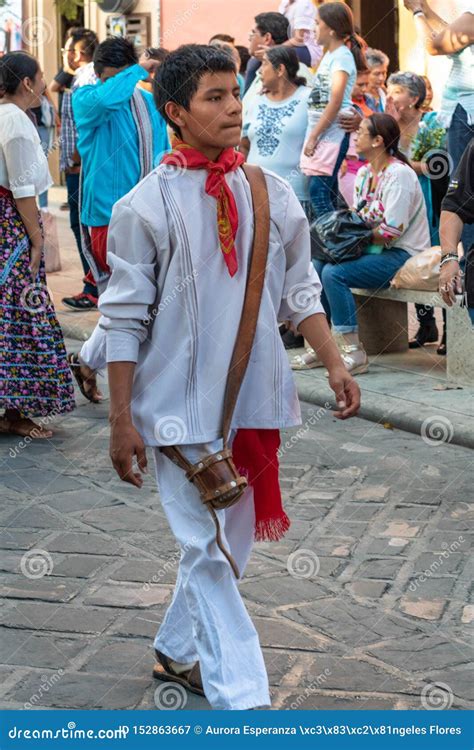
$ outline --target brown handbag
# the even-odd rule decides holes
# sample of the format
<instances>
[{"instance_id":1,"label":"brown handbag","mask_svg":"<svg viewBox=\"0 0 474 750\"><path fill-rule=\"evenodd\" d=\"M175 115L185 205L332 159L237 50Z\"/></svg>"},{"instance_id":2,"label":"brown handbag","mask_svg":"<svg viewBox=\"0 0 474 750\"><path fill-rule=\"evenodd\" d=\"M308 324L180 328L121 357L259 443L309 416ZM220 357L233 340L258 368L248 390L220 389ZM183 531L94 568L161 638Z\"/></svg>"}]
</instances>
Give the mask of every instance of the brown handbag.
<instances>
[{"instance_id":1,"label":"brown handbag","mask_svg":"<svg viewBox=\"0 0 474 750\"><path fill-rule=\"evenodd\" d=\"M232 458L232 451L227 444L233 414L240 389L247 367L254 340L264 284L268 250L270 226L270 213L267 187L263 171L257 166L245 164L243 168L251 190L254 219L254 231L252 252L241 318L227 378L225 394L222 432L223 436L223 448L218 452L204 456L195 464L190 463L178 446L164 446L159 448L163 453L186 472L187 479L195 485L199 492L202 501L212 514L216 527L216 540L219 547L229 561L236 577L240 578L237 566L230 552L223 547L218 519L215 510L229 507L238 501L248 485L247 479L239 474Z\"/></svg>"}]
</instances>

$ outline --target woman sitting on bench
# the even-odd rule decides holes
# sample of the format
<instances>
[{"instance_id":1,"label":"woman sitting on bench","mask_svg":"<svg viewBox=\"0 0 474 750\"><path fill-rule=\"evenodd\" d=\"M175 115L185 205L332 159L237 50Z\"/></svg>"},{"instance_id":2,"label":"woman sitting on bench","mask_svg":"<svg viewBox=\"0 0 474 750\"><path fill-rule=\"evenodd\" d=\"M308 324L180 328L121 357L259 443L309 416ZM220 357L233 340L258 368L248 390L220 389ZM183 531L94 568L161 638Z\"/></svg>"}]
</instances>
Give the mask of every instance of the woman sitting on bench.
<instances>
[{"instance_id":1,"label":"woman sitting on bench","mask_svg":"<svg viewBox=\"0 0 474 750\"><path fill-rule=\"evenodd\" d=\"M424 198L417 176L406 158L399 150L400 129L394 118L388 114L376 113L362 121L356 137L356 151L368 162L358 172L354 189L354 206L365 200L361 215L373 228L372 243L360 258L335 265L314 260L314 264L322 281L323 287L322 301L327 315L332 321L332 326L347 369L354 375L368 371L368 357L359 338L355 303L350 287L376 289L388 288L393 277L410 256L430 247L430 237ZM323 365L312 350L307 350L305 354L294 358L292 362L293 369L309 369Z\"/></svg>"}]
</instances>

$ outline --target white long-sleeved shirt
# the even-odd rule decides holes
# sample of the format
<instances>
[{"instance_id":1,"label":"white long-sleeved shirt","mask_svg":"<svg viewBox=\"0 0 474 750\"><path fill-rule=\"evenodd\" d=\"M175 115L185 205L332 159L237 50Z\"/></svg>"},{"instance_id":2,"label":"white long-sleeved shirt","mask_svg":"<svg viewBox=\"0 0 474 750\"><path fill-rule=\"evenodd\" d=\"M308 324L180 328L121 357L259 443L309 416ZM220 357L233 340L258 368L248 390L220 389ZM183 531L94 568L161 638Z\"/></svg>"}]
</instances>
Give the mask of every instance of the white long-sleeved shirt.
<instances>
[{"instance_id":1,"label":"white long-sleeved shirt","mask_svg":"<svg viewBox=\"0 0 474 750\"><path fill-rule=\"evenodd\" d=\"M205 170L188 170L162 165L151 173L115 205L109 229L108 262L112 271L107 289L100 297L101 324L107 331L107 361L136 361L132 406L133 421L147 445L199 443L217 439L221 434L225 385L241 315L253 235L253 216L250 188L241 168L225 177L235 197L239 218L236 245L239 268L233 278L228 272L218 241L215 198L205 194ZM308 221L293 191L286 182L265 169L270 201L271 226L267 270L255 341L234 414L232 428L285 428L302 423L296 389L278 329L278 321L290 320L296 325L313 313L322 313L320 281L311 263Z\"/></svg>"}]
</instances>

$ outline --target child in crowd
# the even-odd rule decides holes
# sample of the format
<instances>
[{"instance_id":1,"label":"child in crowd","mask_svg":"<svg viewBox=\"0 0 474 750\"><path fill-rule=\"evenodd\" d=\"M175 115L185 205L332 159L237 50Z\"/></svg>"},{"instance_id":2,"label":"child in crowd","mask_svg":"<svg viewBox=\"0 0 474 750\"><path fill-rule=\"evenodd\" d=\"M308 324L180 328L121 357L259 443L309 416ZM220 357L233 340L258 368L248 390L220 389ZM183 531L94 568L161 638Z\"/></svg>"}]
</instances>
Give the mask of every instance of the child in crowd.
<instances>
[{"instance_id":1,"label":"child in crowd","mask_svg":"<svg viewBox=\"0 0 474 750\"><path fill-rule=\"evenodd\" d=\"M349 146L346 157L341 167L339 174L339 191L349 207L353 205L353 198L354 186L358 170L364 165L364 160L359 158L355 145L356 132L350 134ZM368 86L369 70L363 70L357 72L357 78L352 93L352 102L356 110L364 117L368 117L373 112L367 104L366 95Z\"/></svg>"},{"instance_id":2,"label":"child in crowd","mask_svg":"<svg viewBox=\"0 0 474 750\"><path fill-rule=\"evenodd\" d=\"M349 135L341 126L337 120L340 115L352 112L351 94L356 80L357 71L365 70L366 66L363 48L363 42L355 33L352 12L344 3L335 2L325 4L318 8L317 25L318 40L327 50L316 73L311 94L308 101L308 128L306 141L301 158L300 166L304 174L310 175L310 195L313 209L317 217L336 207L338 187L337 176L348 149Z\"/></svg>"}]
</instances>

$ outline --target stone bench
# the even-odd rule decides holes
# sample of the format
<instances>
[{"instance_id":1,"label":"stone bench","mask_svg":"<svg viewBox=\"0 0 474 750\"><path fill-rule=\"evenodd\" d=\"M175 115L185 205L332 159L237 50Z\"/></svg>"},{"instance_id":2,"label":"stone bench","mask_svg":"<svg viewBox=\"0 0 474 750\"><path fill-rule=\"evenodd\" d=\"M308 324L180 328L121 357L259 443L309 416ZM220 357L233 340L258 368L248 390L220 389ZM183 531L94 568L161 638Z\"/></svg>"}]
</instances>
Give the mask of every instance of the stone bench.
<instances>
[{"instance_id":1,"label":"stone bench","mask_svg":"<svg viewBox=\"0 0 474 750\"><path fill-rule=\"evenodd\" d=\"M448 307L437 292L390 288L381 290L375 290L352 288L356 303L360 337L369 355L404 351L408 349L408 317L407 302L445 308L447 312L447 377L452 382L474 386L474 331L467 310L458 305Z\"/></svg>"}]
</instances>

